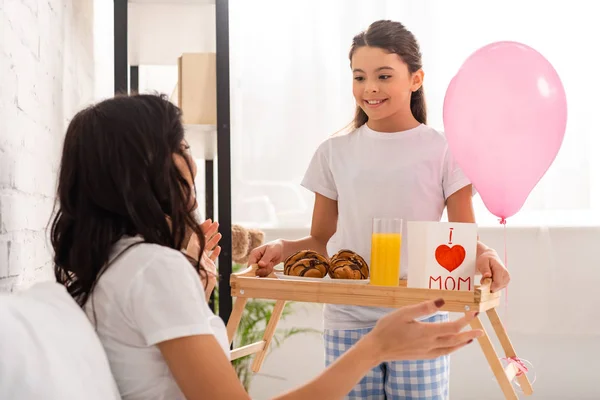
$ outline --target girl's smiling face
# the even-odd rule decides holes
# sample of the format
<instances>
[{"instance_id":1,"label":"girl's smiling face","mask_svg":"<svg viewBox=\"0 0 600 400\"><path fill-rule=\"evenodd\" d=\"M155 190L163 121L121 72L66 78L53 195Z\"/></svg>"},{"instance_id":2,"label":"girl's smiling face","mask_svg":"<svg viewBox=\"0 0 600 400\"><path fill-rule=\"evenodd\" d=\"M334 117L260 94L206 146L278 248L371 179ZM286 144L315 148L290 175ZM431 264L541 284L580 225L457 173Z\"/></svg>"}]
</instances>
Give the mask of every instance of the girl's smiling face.
<instances>
[{"instance_id":1,"label":"girl's smiling face","mask_svg":"<svg viewBox=\"0 0 600 400\"><path fill-rule=\"evenodd\" d=\"M410 101L412 93L421 87L423 78L423 71L419 70L411 74L406 63L397 54L388 52L380 48L363 46L356 49L352 56L351 63L353 74L353 93L357 105L362 108L369 118L369 122L387 119L394 116L406 114L410 115Z\"/></svg>"}]
</instances>

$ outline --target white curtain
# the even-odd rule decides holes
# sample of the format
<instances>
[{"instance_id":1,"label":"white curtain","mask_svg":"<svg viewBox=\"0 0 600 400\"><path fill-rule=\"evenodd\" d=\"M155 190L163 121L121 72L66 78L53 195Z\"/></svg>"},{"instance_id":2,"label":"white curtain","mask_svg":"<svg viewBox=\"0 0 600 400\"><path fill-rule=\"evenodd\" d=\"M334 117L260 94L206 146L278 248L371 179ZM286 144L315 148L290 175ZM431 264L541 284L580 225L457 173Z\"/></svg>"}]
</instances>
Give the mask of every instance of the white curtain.
<instances>
[{"instance_id":1,"label":"white curtain","mask_svg":"<svg viewBox=\"0 0 600 400\"><path fill-rule=\"evenodd\" d=\"M600 3L591 1L507 0L498 1L456 0L310 0L296 1L266 0L230 0L231 89L233 214L234 221L264 228L304 227L310 225L313 196L298 184L317 145L352 120L353 109L348 51L353 36L377 19L390 19L402 22L415 34L420 43L424 59L425 83L430 125L443 130L442 105L448 83L465 59L476 49L493 41L512 40L523 42L540 51L556 68L562 79L568 95L569 119L565 140L555 163L531 195L521 212L508 223L517 224L559 224L574 225L595 222L600 203L600 162L592 157L600 148L597 116L600 111L600 53L596 42L600 35ZM478 196L475 200L478 220L483 224L497 224L496 218L488 213Z\"/></svg>"}]
</instances>

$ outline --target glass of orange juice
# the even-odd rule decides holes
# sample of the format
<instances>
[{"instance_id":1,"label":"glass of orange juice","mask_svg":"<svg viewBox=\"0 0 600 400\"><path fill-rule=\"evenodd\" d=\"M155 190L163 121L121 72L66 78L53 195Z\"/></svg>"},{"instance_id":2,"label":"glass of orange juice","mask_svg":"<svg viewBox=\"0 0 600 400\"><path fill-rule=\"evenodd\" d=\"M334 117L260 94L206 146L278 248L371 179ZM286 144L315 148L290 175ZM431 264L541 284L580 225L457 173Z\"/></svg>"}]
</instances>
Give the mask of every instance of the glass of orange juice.
<instances>
[{"instance_id":1,"label":"glass of orange juice","mask_svg":"<svg viewBox=\"0 0 600 400\"><path fill-rule=\"evenodd\" d=\"M384 286L398 286L400 274L400 262L403 220L398 218L374 218L372 224L372 237L371 250L370 273L370 284Z\"/></svg>"}]
</instances>

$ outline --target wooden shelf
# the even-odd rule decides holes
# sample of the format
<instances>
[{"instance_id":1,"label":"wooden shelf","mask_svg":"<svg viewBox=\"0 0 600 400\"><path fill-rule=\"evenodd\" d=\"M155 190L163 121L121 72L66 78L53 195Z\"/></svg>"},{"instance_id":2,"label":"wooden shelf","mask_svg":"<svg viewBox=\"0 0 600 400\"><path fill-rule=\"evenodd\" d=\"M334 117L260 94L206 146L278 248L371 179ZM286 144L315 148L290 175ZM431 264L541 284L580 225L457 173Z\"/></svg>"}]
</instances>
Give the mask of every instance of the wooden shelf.
<instances>
[{"instance_id":1,"label":"wooden shelf","mask_svg":"<svg viewBox=\"0 0 600 400\"><path fill-rule=\"evenodd\" d=\"M215 125L196 125L186 124L184 126L186 139L191 147L193 157L197 159L212 160L216 159L217 155L217 129Z\"/></svg>"}]
</instances>

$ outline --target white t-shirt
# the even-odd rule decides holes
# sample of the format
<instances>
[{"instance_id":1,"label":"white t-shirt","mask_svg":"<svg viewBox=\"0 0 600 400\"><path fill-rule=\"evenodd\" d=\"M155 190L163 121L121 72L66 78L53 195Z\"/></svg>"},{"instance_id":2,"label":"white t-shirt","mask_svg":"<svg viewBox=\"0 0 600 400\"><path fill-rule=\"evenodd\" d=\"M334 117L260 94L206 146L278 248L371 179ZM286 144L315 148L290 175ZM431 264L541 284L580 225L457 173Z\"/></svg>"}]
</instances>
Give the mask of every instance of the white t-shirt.
<instances>
[{"instance_id":1,"label":"white t-shirt","mask_svg":"<svg viewBox=\"0 0 600 400\"><path fill-rule=\"evenodd\" d=\"M123 400L155 400L164 399L175 400L184 398L156 344L172 339L194 335L214 335L229 359L230 354L226 328L222 320L211 311L206 301L204 291L200 277L183 255L178 251L157 245L144 243L127 248L142 239L127 237L115 244L111 257L112 262L99 280L92 296L85 305L85 310L103 345Z\"/></svg>"},{"instance_id":2,"label":"white t-shirt","mask_svg":"<svg viewBox=\"0 0 600 400\"><path fill-rule=\"evenodd\" d=\"M84 313L62 285L55 282L40 282L27 289L16 293L0 294L0 399L13 400L30 400L34 399L55 400L85 399L90 400L115 400L121 398L111 371L106 355L100 342Z\"/></svg>"},{"instance_id":3,"label":"white t-shirt","mask_svg":"<svg viewBox=\"0 0 600 400\"><path fill-rule=\"evenodd\" d=\"M322 143L312 158L302 183L308 189L338 202L338 220L336 232L326 247L330 256L342 248L354 250L370 264L372 217L395 217L404 219L404 227L400 269L402 278L406 279L407 253L407 238L406 231L407 221L439 221L444 211L446 198L470 183L452 158L444 135L425 125L401 132L383 133L374 131L365 125L352 132L331 137ZM326 304L324 316L324 328L329 329L355 329L373 326L380 317L392 309Z\"/></svg>"}]
</instances>

